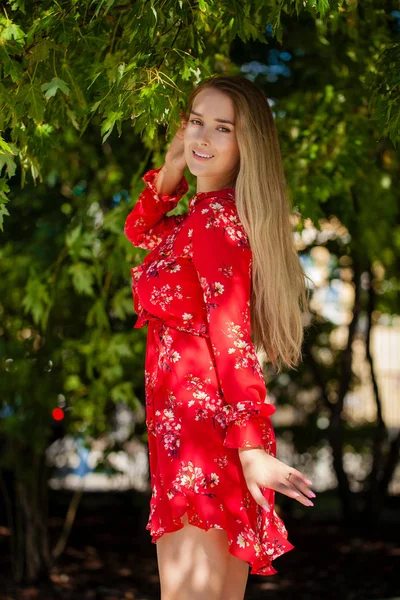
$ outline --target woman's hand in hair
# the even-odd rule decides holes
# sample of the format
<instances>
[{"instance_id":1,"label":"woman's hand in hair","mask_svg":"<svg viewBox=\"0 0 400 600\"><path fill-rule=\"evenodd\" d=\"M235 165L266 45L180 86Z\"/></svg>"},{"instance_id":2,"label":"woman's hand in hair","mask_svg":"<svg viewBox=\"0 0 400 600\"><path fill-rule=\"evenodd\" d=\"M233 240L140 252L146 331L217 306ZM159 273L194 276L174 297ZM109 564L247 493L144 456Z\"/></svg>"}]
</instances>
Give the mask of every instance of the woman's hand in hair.
<instances>
[{"instance_id":1,"label":"woman's hand in hair","mask_svg":"<svg viewBox=\"0 0 400 600\"><path fill-rule=\"evenodd\" d=\"M170 144L166 154L165 161L166 166L170 169L173 168L182 173L187 165L184 152L184 134L186 126L188 121L183 112L180 113L181 119L181 124Z\"/></svg>"},{"instance_id":2,"label":"woman's hand in hair","mask_svg":"<svg viewBox=\"0 0 400 600\"><path fill-rule=\"evenodd\" d=\"M266 506L266 501L260 488L268 488L272 489L298 501L300 503L306 506L311 506L309 498L316 496L309 488L310 482L301 472L294 468L288 466L271 455L261 448L239 448L239 455L243 471L247 486L252 496L257 503L262 506ZM290 479L287 478L290 472Z\"/></svg>"}]
</instances>

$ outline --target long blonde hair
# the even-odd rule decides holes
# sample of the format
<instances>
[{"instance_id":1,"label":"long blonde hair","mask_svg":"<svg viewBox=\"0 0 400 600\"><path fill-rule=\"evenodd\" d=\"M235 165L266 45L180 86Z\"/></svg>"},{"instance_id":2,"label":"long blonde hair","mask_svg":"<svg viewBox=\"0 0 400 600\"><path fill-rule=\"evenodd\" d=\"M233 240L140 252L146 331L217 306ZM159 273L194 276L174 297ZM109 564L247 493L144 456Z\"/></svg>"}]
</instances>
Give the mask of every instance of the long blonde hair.
<instances>
[{"instance_id":1,"label":"long blonde hair","mask_svg":"<svg viewBox=\"0 0 400 600\"><path fill-rule=\"evenodd\" d=\"M292 206L287 192L278 136L272 112L264 92L253 83L241 75L216 75L200 82L188 96L188 117L195 98L200 91L212 87L229 95L233 102L235 113L235 129L240 155L234 182L236 207L239 218L248 236L252 254L252 284L250 310L251 316L251 337L257 352L264 349L268 358L279 372L284 365L292 369L302 361L303 323L302 312L307 306L305 276L293 240L291 218Z\"/></svg>"}]
</instances>

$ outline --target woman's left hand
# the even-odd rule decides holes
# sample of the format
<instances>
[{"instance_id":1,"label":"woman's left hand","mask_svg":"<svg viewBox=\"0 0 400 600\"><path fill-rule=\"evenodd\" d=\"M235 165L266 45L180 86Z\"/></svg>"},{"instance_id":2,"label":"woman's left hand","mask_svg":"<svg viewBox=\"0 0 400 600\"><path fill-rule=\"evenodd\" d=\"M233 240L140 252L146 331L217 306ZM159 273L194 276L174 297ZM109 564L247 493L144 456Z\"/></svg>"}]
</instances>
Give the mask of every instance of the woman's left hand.
<instances>
[{"instance_id":1,"label":"woman's left hand","mask_svg":"<svg viewBox=\"0 0 400 600\"><path fill-rule=\"evenodd\" d=\"M270 488L298 501L302 504L308 506L313 506L313 503L307 498L316 496L308 487L313 483L305 477L301 472L294 468L288 466L271 455L261 448L239 448L239 455L248 489L256 502L263 507L267 504L260 488Z\"/></svg>"}]
</instances>

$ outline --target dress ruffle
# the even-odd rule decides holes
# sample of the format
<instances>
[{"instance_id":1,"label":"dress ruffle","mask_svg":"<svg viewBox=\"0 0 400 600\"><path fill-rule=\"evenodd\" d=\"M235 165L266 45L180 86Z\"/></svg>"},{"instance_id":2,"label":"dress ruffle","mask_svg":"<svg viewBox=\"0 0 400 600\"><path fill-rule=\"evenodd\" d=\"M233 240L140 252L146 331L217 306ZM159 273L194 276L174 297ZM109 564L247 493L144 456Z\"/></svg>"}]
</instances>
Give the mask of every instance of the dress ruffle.
<instances>
[{"instance_id":1,"label":"dress ruffle","mask_svg":"<svg viewBox=\"0 0 400 600\"><path fill-rule=\"evenodd\" d=\"M206 531L212 528L224 530L227 535L230 553L249 564L251 574L266 576L274 575L278 571L271 565L272 561L295 547L287 540L287 531L283 522L274 509L269 509L267 517L262 526L262 513L266 511L257 504L255 520L252 524L249 518L251 511L242 509L240 513L226 503L224 510L217 517L215 513L215 505L207 499L206 495L200 496L194 492L186 490L176 491L170 498L155 497L153 494L150 504L150 516L146 529L150 531L152 544L156 542L164 534L182 529L184 525L181 518L187 512L189 523ZM263 494L268 503L272 506L274 502L274 490L264 489Z\"/></svg>"},{"instance_id":2,"label":"dress ruffle","mask_svg":"<svg viewBox=\"0 0 400 600\"><path fill-rule=\"evenodd\" d=\"M237 448L263 446L266 451L270 451L271 447L275 442L275 437L270 416L275 413L276 407L269 403L265 402L262 403L251 400L239 401L234 405L230 404L223 407L222 409L215 417L226 429L224 444L225 447Z\"/></svg>"}]
</instances>

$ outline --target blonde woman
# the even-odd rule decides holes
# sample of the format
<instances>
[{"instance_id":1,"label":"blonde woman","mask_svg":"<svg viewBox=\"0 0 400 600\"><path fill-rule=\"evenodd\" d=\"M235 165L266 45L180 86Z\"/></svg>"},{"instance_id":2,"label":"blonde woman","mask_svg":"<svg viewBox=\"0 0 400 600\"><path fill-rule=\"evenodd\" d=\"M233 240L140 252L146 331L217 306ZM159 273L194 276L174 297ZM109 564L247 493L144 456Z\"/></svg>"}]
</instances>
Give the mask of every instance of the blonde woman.
<instances>
[{"instance_id":1,"label":"blonde woman","mask_svg":"<svg viewBox=\"0 0 400 600\"><path fill-rule=\"evenodd\" d=\"M285 525L274 509L275 490L311 507L311 480L276 458L276 440L270 418L276 408L268 402L266 386L256 352L263 348L276 368L294 367L300 362L303 333L301 311L306 305L305 278L292 239L289 202L286 193L277 132L268 102L260 88L242 76L214 76L198 84L189 97L188 111L167 151L164 164L142 176L146 185L125 223L125 234L135 246L149 250L142 264L132 269L134 304L138 317L135 328L148 325L145 371L146 408L152 493L148 528L156 545L162 600L243 600L249 572L266 576L276 573L271 561L292 549ZM197 179L197 192L190 200L187 214L167 216L189 188L184 173L186 166Z\"/></svg>"}]
</instances>

